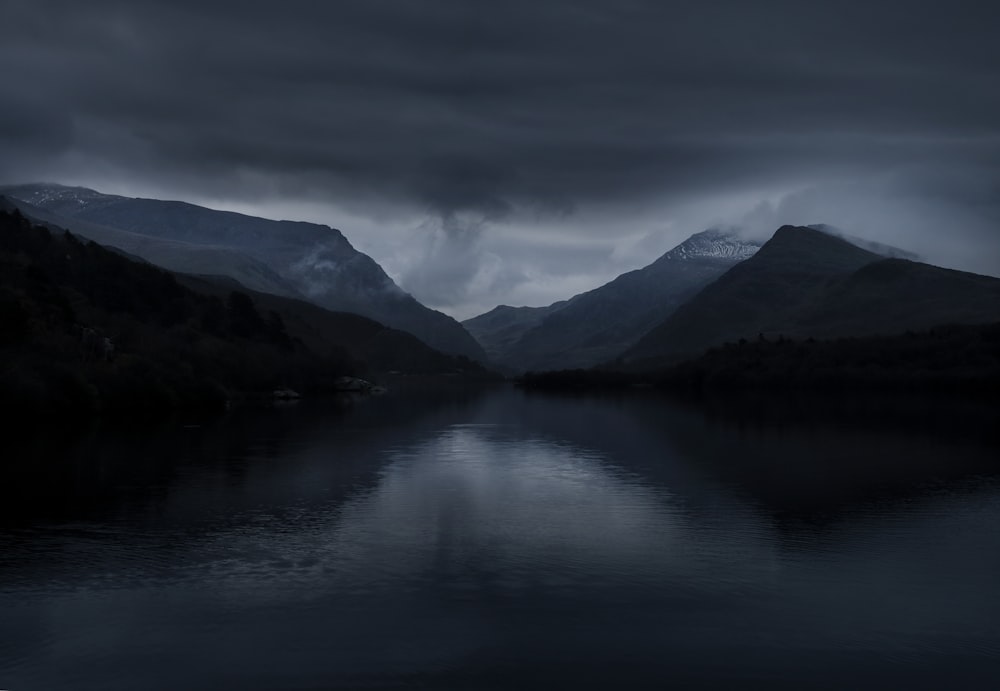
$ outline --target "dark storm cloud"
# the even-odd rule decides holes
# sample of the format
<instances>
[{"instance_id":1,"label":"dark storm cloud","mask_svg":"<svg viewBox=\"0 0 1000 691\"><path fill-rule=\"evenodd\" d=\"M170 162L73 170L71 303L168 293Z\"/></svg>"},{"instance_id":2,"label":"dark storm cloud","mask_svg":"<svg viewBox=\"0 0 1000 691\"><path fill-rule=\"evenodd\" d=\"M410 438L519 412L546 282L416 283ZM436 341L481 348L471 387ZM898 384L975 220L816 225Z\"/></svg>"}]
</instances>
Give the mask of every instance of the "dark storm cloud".
<instances>
[{"instance_id":1,"label":"dark storm cloud","mask_svg":"<svg viewBox=\"0 0 1000 691\"><path fill-rule=\"evenodd\" d=\"M935 170L942 179L972 170L992 181L1000 179L1000 57L995 35L1000 13L994 3L810 2L783 0L700 2L517 0L500 3L388 0L302 2L6 0L0 25L0 61L5 75L0 116L0 176L11 181L32 177L85 177L88 170L143 179L168 191L251 199L266 194L327 198L339 203L417 209L436 213L447 237L456 214L470 214L488 225L520 212L564 213L582 204L683 199L755 188L789 188L853 176L895 173L898 186L911 184L904 171ZM959 205L965 192L945 183L929 191ZM996 185L984 209L995 209ZM917 173L913 185L926 185L927 176Z\"/></svg>"},{"instance_id":2,"label":"dark storm cloud","mask_svg":"<svg viewBox=\"0 0 1000 691\"><path fill-rule=\"evenodd\" d=\"M954 3L936 12L906 2L852 3L522 2L491 4L456 2L56 2L26 0L8 5L2 49L8 95L27 94L55 142L159 176L198 177L208 185L235 167L288 178L300 177L347 191L365 187L446 210L476 209L498 216L515 204L563 205L583 198L639 194L653 190L682 193L708 185L791 177L804 170L886 166L931 155L948 163L961 163L971 142L995 160L1000 109L998 57L994 34L1000 15L986 3ZM75 138L68 142L59 118L72 118Z\"/></svg>"}]
</instances>

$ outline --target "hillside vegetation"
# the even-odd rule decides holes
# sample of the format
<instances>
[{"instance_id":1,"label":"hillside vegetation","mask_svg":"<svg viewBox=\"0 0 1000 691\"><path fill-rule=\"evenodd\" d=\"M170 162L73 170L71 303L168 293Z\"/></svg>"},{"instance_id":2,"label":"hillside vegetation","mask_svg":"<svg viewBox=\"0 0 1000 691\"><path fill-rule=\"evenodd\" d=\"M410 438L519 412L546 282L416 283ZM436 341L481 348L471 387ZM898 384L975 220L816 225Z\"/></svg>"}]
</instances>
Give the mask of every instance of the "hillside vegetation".
<instances>
[{"instance_id":1,"label":"hillside vegetation","mask_svg":"<svg viewBox=\"0 0 1000 691\"><path fill-rule=\"evenodd\" d=\"M527 374L521 382L529 388L582 390L647 388L691 392L738 390L761 391L950 391L1000 397L1000 323L982 325L952 325L892 336L817 340L767 339L741 340L710 349L701 356L672 366L640 372L622 372L609 369L569 370Z\"/></svg>"},{"instance_id":2,"label":"hillside vegetation","mask_svg":"<svg viewBox=\"0 0 1000 691\"><path fill-rule=\"evenodd\" d=\"M49 184L32 184L0 187L24 215L51 227L55 226L107 246L118 248L168 270L180 273L224 275L260 292L300 298L328 310L360 314L387 326L410 332L435 349L483 362L487 356L472 336L453 318L423 305L400 288L371 257L356 250L339 230L314 223L272 220L175 201L133 198L104 194L89 189Z\"/></svg>"},{"instance_id":3,"label":"hillside vegetation","mask_svg":"<svg viewBox=\"0 0 1000 691\"><path fill-rule=\"evenodd\" d=\"M25 414L109 411L130 412L194 406L219 407L232 397L288 387L304 393L331 390L338 376L366 373L377 367L434 372L479 369L467 361L437 353L415 338L356 315L338 315L307 304L290 312L291 329L280 310L297 302L263 304L234 284L200 292L182 284L175 275L147 264L136 262L98 245L32 224L15 210L0 211L0 410Z\"/></svg>"}]
</instances>

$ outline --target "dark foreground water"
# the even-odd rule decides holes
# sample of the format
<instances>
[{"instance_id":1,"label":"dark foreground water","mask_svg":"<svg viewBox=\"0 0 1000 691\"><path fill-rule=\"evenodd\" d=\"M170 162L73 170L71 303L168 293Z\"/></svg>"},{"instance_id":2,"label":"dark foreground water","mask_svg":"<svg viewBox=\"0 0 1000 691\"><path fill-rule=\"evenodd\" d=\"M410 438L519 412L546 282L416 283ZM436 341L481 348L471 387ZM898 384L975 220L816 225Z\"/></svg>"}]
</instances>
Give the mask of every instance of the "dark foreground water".
<instances>
[{"instance_id":1,"label":"dark foreground water","mask_svg":"<svg viewBox=\"0 0 1000 691\"><path fill-rule=\"evenodd\" d=\"M0 688L15 691L54 690L420 688L541 688L1000 689L1000 492L996 412L965 404L730 400L695 407L652 398L582 399L537 396L501 389L479 393L392 395L344 406L313 403L271 410L242 410L212 424L144 426L26 433L5 447L0 475Z\"/></svg>"}]
</instances>

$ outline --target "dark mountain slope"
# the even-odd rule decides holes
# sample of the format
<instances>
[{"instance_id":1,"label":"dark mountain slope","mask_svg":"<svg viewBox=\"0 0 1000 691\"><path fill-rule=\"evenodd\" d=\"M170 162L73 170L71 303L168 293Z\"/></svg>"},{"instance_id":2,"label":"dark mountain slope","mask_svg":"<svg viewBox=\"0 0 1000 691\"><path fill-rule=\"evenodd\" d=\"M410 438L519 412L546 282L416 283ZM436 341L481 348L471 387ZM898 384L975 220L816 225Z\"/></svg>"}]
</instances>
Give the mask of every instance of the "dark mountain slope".
<instances>
[{"instance_id":1,"label":"dark mountain slope","mask_svg":"<svg viewBox=\"0 0 1000 691\"><path fill-rule=\"evenodd\" d=\"M397 286L373 259L355 250L337 229L310 223L268 220L231 212L213 210L181 202L104 195L89 189L46 184L5 187L3 193L68 220L56 223L89 238L98 225L148 239L121 249L179 272L228 275L255 289L285 295L298 294L325 308L361 314L412 333L439 350L485 360L484 350L454 319L424 306ZM247 272L260 273L261 265L294 291L248 279ZM214 254L206 258L206 248Z\"/></svg>"},{"instance_id":2,"label":"dark mountain slope","mask_svg":"<svg viewBox=\"0 0 1000 691\"><path fill-rule=\"evenodd\" d=\"M848 234L838 228L825 224L811 224L806 227L843 239L856 246L870 251L887 258L907 259L913 261L921 261L921 257L915 253L898 247Z\"/></svg>"},{"instance_id":3,"label":"dark mountain slope","mask_svg":"<svg viewBox=\"0 0 1000 691\"><path fill-rule=\"evenodd\" d=\"M745 340L708 349L701 356L670 366L643 370L619 371L604 369L551 371L526 375L520 383L529 388L564 390L669 390L693 395L742 391L757 395L768 391L822 393L825 397L808 401L811 406L830 400L825 396L842 392L899 393L922 392L973 394L997 401L1000 396L1000 322L989 324L939 326L923 331L881 336L796 340L781 337L769 340ZM880 399L850 398L851 406ZM784 407L795 404L794 399L781 398ZM791 409L782 412L793 416L803 411ZM876 416L870 424L881 425L883 420ZM994 418L998 409L993 403L990 417ZM730 401L740 406L739 399L723 398Z\"/></svg>"},{"instance_id":4,"label":"dark mountain slope","mask_svg":"<svg viewBox=\"0 0 1000 691\"><path fill-rule=\"evenodd\" d=\"M942 323L985 323L1000 319L1000 305L996 291L999 280L898 259L887 259L810 228L785 226L780 228L756 256L730 270L659 325L626 354L625 360L635 366L642 360L674 361L699 354L710 346L745 338L786 336L796 338L890 334L909 329L924 329Z\"/></svg>"},{"instance_id":5,"label":"dark mountain slope","mask_svg":"<svg viewBox=\"0 0 1000 691\"><path fill-rule=\"evenodd\" d=\"M832 286L822 298L807 306L790 321L791 331L801 334L809 333L819 336L857 336L900 333L909 330L924 329L936 324L976 324L1000 320L1000 279L948 269L902 259L886 259L863 267Z\"/></svg>"},{"instance_id":6,"label":"dark mountain slope","mask_svg":"<svg viewBox=\"0 0 1000 691\"><path fill-rule=\"evenodd\" d=\"M69 229L76 235L171 271L180 273L225 275L237 281L239 285L253 290L286 296L303 297L297 288L289 281L279 275L264 262L254 258L245 252L215 245L194 244L145 235L59 214L16 199L14 203L24 216L58 234Z\"/></svg>"},{"instance_id":7,"label":"dark mountain slope","mask_svg":"<svg viewBox=\"0 0 1000 691\"><path fill-rule=\"evenodd\" d=\"M490 359L497 362L503 361L513 345L524 336L526 332L541 323L545 317L565 306L568 301L561 301L548 306L538 307L516 307L501 305L488 312L462 322L467 331L483 346Z\"/></svg>"},{"instance_id":8,"label":"dark mountain slope","mask_svg":"<svg viewBox=\"0 0 1000 691\"><path fill-rule=\"evenodd\" d=\"M373 320L354 313L330 311L304 300L247 290L234 286L249 295L260 312L275 312L281 316L289 336L299 341L312 350L322 352L332 349L341 349L349 354L363 373L370 375L394 370L406 373L433 373L486 375L482 365L461 356L453 356L434 350L409 332L387 327ZM227 278L181 275L176 278L181 284L199 293L224 298L235 288Z\"/></svg>"},{"instance_id":9,"label":"dark mountain slope","mask_svg":"<svg viewBox=\"0 0 1000 691\"><path fill-rule=\"evenodd\" d=\"M739 262L754 254L759 246L718 230L710 230L696 234L643 269L631 271L596 289L575 296L558 307L551 306L538 324L525 330L521 337L503 349L497 360L505 364L522 370L593 366L619 354L699 290Z\"/></svg>"},{"instance_id":10,"label":"dark mountain slope","mask_svg":"<svg viewBox=\"0 0 1000 691\"><path fill-rule=\"evenodd\" d=\"M0 387L0 407L7 412L38 412L160 409L179 406L222 404L229 395L241 392L264 392L287 386L306 392L328 390L339 375L370 372L373 362L384 368L434 372L479 369L467 361L432 351L412 335L390 329L359 316L332 314L314 306L270 295L268 304L228 285L216 286L217 296L194 291L181 284L173 274L148 264L134 262L93 242L82 242L68 233L53 234L15 212L0 211Z\"/></svg>"}]
</instances>

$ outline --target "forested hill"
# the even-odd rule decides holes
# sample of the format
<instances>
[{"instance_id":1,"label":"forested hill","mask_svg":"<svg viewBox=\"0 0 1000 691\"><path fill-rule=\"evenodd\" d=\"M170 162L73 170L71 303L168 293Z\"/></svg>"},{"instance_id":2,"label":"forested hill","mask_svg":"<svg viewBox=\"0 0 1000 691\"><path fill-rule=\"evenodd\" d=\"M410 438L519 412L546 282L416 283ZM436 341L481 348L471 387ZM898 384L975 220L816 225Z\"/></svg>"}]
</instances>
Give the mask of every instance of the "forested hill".
<instances>
[{"instance_id":1,"label":"forested hill","mask_svg":"<svg viewBox=\"0 0 1000 691\"><path fill-rule=\"evenodd\" d=\"M792 340L787 338L742 340L711 348L699 357L672 366L641 371L617 371L609 369L568 370L527 374L521 381L528 388L577 390L650 388L692 392L791 390L830 393L842 391L953 392L983 395L996 401L1000 395L1000 323L975 325L946 325L919 332L857 338Z\"/></svg>"},{"instance_id":2,"label":"forested hill","mask_svg":"<svg viewBox=\"0 0 1000 691\"><path fill-rule=\"evenodd\" d=\"M335 379L346 374L365 374L374 368L429 372L473 371L480 369L465 359L442 355L417 339L355 315L340 315L317 309L310 322L333 336L300 339L279 311L262 309L246 291L230 290L223 296L200 293L181 284L172 273L129 259L96 244L32 224L0 201L0 407L6 412L45 413L157 409L184 406L218 406L234 395L286 387L305 392L331 389ZM368 353L375 353L379 363L366 362Z\"/></svg>"},{"instance_id":3,"label":"forested hill","mask_svg":"<svg viewBox=\"0 0 1000 691\"><path fill-rule=\"evenodd\" d=\"M423 305L399 287L373 259L355 249L339 230L314 223L271 220L174 201L132 198L105 194L84 188L41 183L0 187L0 194L4 194L28 217L62 228L106 246L121 249L168 270L185 274L211 273L229 276L244 285L262 292L302 298L328 310L357 313L384 325L410 332L435 349L485 362L486 354L472 336L455 319Z\"/></svg>"}]
</instances>

